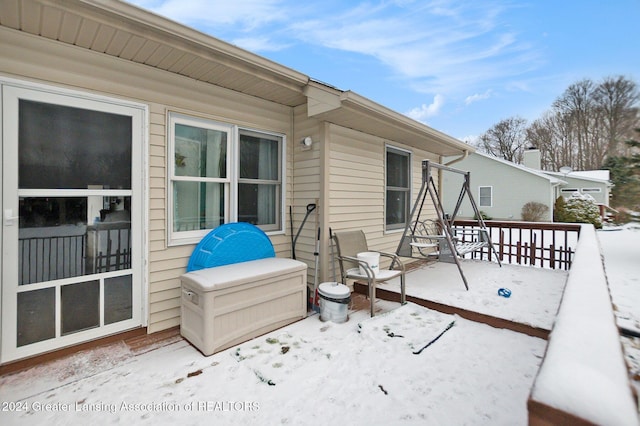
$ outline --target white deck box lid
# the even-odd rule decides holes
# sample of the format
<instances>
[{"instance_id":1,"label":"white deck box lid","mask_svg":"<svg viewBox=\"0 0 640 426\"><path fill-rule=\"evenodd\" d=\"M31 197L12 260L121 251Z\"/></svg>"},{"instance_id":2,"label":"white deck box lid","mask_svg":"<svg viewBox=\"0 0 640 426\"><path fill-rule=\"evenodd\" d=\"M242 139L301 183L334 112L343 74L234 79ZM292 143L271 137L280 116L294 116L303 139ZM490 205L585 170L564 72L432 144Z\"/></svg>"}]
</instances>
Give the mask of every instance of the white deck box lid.
<instances>
[{"instance_id":1,"label":"white deck box lid","mask_svg":"<svg viewBox=\"0 0 640 426\"><path fill-rule=\"evenodd\" d=\"M306 263L291 259L273 257L268 258L197 270L182 275L181 279L183 283L189 286L191 290L202 293L219 290L252 281L255 281L276 275L294 272L303 270L307 268Z\"/></svg>"}]
</instances>

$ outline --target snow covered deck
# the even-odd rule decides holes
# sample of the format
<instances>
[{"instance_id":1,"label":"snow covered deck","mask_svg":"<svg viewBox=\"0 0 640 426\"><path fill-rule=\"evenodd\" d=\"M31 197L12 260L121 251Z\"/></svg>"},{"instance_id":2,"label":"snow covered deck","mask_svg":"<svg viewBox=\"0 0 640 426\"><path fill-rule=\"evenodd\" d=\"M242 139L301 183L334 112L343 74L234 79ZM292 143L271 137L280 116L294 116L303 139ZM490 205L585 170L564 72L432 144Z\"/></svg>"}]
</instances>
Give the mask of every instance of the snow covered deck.
<instances>
[{"instance_id":1,"label":"snow covered deck","mask_svg":"<svg viewBox=\"0 0 640 426\"><path fill-rule=\"evenodd\" d=\"M462 260L462 267L469 283L469 291L465 290L461 277L455 264L436 262L422 266L407 273L406 290L408 299L418 304L448 313L455 313L474 320L540 337L546 338L551 329L562 298L563 291L568 275L568 271L544 269L526 266L503 264L502 268L498 264L482 261ZM400 300L388 293L399 293L399 284L394 281L377 286L377 295L383 299ZM502 287L511 290L511 296L507 298L501 296L497 293Z\"/></svg>"},{"instance_id":2,"label":"snow covered deck","mask_svg":"<svg viewBox=\"0 0 640 426\"><path fill-rule=\"evenodd\" d=\"M76 422L114 423L201 424L316 424L320 422L342 424L495 424L526 425L531 421L527 405L548 345L544 339L471 321L459 315L444 313L412 303L402 307L395 301L376 300L376 317L369 319L368 304L360 295L353 297L357 304L345 324L322 323L317 314L281 329L206 358L175 333L146 347L124 342L75 354L69 357L0 378L0 400L7 408L2 416L2 424L66 424ZM463 267L470 282L470 292L466 292L455 265L438 263L410 272L406 290L411 297L428 299L436 303L545 329L553 325L568 273L518 266L465 261ZM578 384L588 391L591 386L570 376L575 369L563 370L557 366L550 369L570 375L565 385ZM419 355L412 353L440 334L454 320L455 325ZM499 297L497 289L507 287L513 292L510 298ZM560 399L560 408L565 408L562 395L552 395L553 379L550 390L541 393ZM588 279L590 267L581 268L583 280ZM611 385L619 396L621 378ZM570 354L574 347L571 343L559 351ZM624 418L632 424L638 419L628 413ZM580 409L586 401L572 401ZM608 360L610 352L598 358Z\"/></svg>"}]
</instances>

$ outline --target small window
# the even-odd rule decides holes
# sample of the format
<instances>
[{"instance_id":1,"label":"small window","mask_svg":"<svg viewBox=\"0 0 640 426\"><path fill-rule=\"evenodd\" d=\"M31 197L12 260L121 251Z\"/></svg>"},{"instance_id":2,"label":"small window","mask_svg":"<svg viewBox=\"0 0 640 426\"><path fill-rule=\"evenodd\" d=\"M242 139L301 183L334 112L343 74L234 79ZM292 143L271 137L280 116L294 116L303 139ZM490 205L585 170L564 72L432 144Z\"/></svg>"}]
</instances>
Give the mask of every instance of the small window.
<instances>
[{"instance_id":1,"label":"small window","mask_svg":"<svg viewBox=\"0 0 640 426\"><path fill-rule=\"evenodd\" d=\"M410 152L391 147L387 147L386 152L386 180L385 209L385 224L387 230L404 229L410 209L410 170L411 156Z\"/></svg>"},{"instance_id":2,"label":"small window","mask_svg":"<svg viewBox=\"0 0 640 426\"><path fill-rule=\"evenodd\" d=\"M562 188L561 191L561 193L571 194L579 192L580 191L576 188Z\"/></svg>"},{"instance_id":3,"label":"small window","mask_svg":"<svg viewBox=\"0 0 640 426\"><path fill-rule=\"evenodd\" d=\"M601 188L582 188L581 192L582 191L584 193L599 193L601 192Z\"/></svg>"},{"instance_id":4,"label":"small window","mask_svg":"<svg viewBox=\"0 0 640 426\"><path fill-rule=\"evenodd\" d=\"M479 188L479 206L482 207L492 207L492 187L490 186L482 186L480 187Z\"/></svg>"}]
</instances>

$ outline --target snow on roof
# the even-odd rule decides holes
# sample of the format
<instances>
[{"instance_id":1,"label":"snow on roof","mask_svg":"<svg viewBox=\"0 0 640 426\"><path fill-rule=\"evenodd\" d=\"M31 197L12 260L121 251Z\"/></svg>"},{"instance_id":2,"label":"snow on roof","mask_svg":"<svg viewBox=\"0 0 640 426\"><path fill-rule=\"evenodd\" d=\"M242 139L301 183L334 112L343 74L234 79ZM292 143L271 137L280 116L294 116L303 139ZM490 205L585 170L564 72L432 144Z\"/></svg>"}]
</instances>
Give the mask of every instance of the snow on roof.
<instances>
[{"instance_id":1,"label":"snow on roof","mask_svg":"<svg viewBox=\"0 0 640 426\"><path fill-rule=\"evenodd\" d=\"M521 170L525 172L547 180L554 185L565 184L566 182L554 176L551 176L545 172L533 169L520 164L517 164L510 161L487 154L475 151L477 152L470 154L473 155L478 155L482 157L490 159L501 163Z\"/></svg>"},{"instance_id":2,"label":"snow on roof","mask_svg":"<svg viewBox=\"0 0 640 426\"><path fill-rule=\"evenodd\" d=\"M603 183L609 183L610 179L610 170L591 170L589 171L573 171L569 173L565 174L558 172L552 172L544 171L543 173L550 175L557 176L565 176L571 178L581 179L586 180Z\"/></svg>"}]
</instances>

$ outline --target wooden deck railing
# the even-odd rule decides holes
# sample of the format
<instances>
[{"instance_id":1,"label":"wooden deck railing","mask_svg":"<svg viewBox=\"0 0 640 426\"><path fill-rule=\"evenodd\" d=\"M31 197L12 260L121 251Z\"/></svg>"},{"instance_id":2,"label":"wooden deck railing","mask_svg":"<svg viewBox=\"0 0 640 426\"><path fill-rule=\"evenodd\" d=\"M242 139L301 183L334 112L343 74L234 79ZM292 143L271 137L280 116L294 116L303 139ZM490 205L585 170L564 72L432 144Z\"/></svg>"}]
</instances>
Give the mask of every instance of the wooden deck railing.
<instances>
[{"instance_id":1,"label":"wooden deck railing","mask_svg":"<svg viewBox=\"0 0 640 426\"><path fill-rule=\"evenodd\" d=\"M561 269L568 270L572 263L581 227L577 224L503 221L485 221L493 244L502 262L507 263L528 265L554 269ZM489 247L475 252L469 253L464 257L487 260L495 260L495 256ZM454 226L463 230L478 229L477 221L467 220L456 220ZM466 233L462 233L464 240Z\"/></svg>"}]
</instances>

